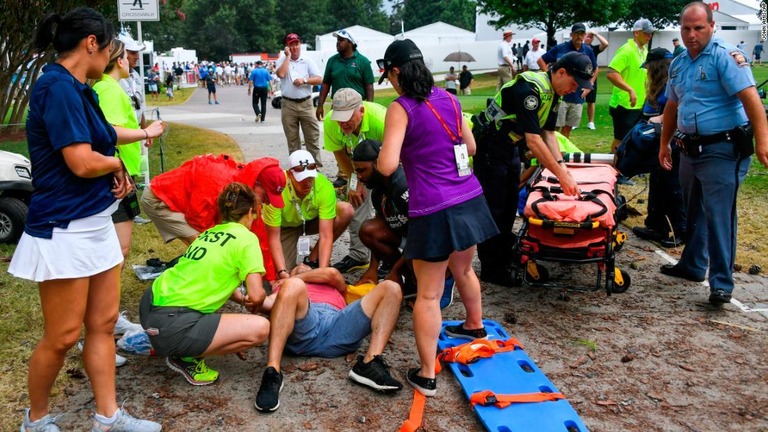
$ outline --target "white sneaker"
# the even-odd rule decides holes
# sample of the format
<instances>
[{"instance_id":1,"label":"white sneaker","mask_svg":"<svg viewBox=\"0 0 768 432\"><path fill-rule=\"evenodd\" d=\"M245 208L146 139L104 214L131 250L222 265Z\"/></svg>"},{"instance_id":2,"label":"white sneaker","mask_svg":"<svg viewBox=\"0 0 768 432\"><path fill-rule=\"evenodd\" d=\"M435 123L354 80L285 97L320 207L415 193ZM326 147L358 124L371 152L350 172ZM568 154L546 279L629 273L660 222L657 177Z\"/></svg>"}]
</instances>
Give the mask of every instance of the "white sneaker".
<instances>
[{"instance_id":1,"label":"white sneaker","mask_svg":"<svg viewBox=\"0 0 768 432\"><path fill-rule=\"evenodd\" d=\"M588 122L587 128L591 130L595 130L596 128L594 122Z\"/></svg>"},{"instance_id":2,"label":"white sneaker","mask_svg":"<svg viewBox=\"0 0 768 432\"><path fill-rule=\"evenodd\" d=\"M140 324L133 323L126 318L127 311L122 311L119 315L115 325L114 335L122 335L126 333L130 330L143 331L143 329Z\"/></svg>"},{"instance_id":3,"label":"white sneaker","mask_svg":"<svg viewBox=\"0 0 768 432\"><path fill-rule=\"evenodd\" d=\"M160 424L145 420L137 419L129 414L121 408L117 412L116 420L110 424L104 423L98 420L94 414L93 421L92 432L157 432L161 431L162 427Z\"/></svg>"},{"instance_id":4,"label":"white sneaker","mask_svg":"<svg viewBox=\"0 0 768 432\"><path fill-rule=\"evenodd\" d=\"M126 364L127 360L125 357L118 355L120 354L115 354L115 363L116 367L120 367ZM82 352L83 350L84 343L82 340L77 342L77 346L78 350Z\"/></svg>"}]
</instances>

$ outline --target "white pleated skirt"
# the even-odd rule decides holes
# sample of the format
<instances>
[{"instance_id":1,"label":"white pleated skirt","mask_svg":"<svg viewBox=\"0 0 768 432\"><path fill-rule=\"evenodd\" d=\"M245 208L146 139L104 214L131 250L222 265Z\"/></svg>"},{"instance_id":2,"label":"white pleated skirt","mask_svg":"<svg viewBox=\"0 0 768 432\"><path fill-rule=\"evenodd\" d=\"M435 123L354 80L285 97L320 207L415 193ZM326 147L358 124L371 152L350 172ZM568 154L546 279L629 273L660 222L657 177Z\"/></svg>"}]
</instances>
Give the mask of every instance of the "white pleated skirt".
<instances>
[{"instance_id":1,"label":"white pleated skirt","mask_svg":"<svg viewBox=\"0 0 768 432\"><path fill-rule=\"evenodd\" d=\"M123 261L120 245L111 217L120 202L116 201L110 207L95 215L71 221L66 229L54 228L51 239L37 238L24 233L20 239L7 271L16 277L38 282L59 279L80 278L93 276L114 267Z\"/></svg>"}]
</instances>

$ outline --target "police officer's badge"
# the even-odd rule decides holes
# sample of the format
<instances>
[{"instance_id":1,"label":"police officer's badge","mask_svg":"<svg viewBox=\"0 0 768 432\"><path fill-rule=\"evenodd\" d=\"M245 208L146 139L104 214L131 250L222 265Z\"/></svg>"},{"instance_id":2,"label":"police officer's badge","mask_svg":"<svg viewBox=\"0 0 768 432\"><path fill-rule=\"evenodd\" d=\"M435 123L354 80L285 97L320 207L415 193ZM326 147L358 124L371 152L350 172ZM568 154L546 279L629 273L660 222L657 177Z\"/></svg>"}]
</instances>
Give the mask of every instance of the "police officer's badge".
<instances>
[{"instance_id":1,"label":"police officer's badge","mask_svg":"<svg viewBox=\"0 0 768 432\"><path fill-rule=\"evenodd\" d=\"M743 53L739 50L734 50L729 53L739 67L743 67L748 65L748 62Z\"/></svg>"},{"instance_id":2,"label":"police officer's badge","mask_svg":"<svg viewBox=\"0 0 768 432\"><path fill-rule=\"evenodd\" d=\"M539 104L539 99L532 95L530 95L524 99L524 107L528 110L535 110L538 108Z\"/></svg>"}]
</instances>

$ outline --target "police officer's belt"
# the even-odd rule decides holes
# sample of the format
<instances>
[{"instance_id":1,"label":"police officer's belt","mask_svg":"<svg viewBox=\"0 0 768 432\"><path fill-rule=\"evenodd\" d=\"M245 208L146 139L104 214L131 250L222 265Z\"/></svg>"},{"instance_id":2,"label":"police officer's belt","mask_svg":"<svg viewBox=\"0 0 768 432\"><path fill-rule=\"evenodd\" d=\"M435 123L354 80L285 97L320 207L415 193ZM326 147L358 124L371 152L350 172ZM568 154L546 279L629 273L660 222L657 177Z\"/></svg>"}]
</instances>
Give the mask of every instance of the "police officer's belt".
<instances>
[{"instance_id":1,"label":"police officer's belt","mask_svg":"<svg viewBox=\"0 0 768 432\"><path fill-rule=\"evenodd\" d=\"M726 131L710 135L698 136L685 134L686 137L685 142L689 139L693 140L699 145L704 146L720 142L728 141L732 141L732 131Z\"/></svg>"},{"instance_id":2,"label":"police officer's belt","mask_svg":"<svg viewBox=\"0 0 768 432\"><path fill-rule=\"evenodd\" d=\"M297 103L300 103L305 101L309 99L310 97L311 96L307 96L303 98L296 99L283 96L283 99Z\"/></svg>"}]
</instances>

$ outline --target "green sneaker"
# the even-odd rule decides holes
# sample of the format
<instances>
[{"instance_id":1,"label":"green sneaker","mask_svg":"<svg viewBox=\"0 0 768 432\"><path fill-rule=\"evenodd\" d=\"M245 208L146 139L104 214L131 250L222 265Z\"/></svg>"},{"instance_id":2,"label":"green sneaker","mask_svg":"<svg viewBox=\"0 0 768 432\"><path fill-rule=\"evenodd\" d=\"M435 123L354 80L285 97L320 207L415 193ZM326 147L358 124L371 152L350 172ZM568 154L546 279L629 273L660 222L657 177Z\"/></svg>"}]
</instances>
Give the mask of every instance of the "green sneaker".
<instances>
[{"instance_id":1,"label":"green sneaker","mask_svg":"<svg viewBox=\"0 0 768 432\"><path fill-rule=\"evenodd\" d=\"M166 357L166 363L169 368L182 374L190 384L198 386L213 384L218 379L219 373L206 365L203 358L198 359L191 357Z\"/></svg>"}]
</instances>

